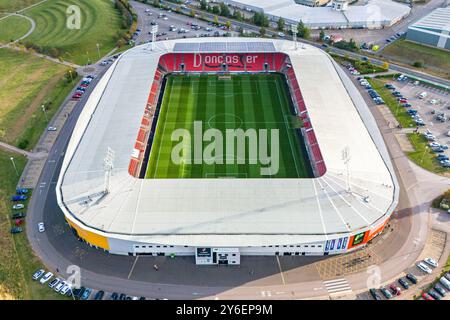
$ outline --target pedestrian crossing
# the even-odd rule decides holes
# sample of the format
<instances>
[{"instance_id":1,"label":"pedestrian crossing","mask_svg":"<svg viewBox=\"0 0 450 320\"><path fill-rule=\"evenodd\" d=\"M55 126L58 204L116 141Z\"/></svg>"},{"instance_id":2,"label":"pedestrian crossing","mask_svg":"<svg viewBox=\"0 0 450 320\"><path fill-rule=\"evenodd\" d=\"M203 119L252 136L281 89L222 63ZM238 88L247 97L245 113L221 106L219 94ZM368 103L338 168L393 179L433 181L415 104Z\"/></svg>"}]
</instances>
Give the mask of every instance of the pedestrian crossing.
<instances>
[{"instance_id":1,"label":"pedestrian crossing","mask_svg":"<svg viewBox=\"0 0 450 320\"><path fill-rule=\"evenodd\" d=\"M336 279L324 281L323 283L329 294L339 294L352 292L352 290L348 282L345 278L340 278L342 279Z\"/></svg>"}]
</instances>

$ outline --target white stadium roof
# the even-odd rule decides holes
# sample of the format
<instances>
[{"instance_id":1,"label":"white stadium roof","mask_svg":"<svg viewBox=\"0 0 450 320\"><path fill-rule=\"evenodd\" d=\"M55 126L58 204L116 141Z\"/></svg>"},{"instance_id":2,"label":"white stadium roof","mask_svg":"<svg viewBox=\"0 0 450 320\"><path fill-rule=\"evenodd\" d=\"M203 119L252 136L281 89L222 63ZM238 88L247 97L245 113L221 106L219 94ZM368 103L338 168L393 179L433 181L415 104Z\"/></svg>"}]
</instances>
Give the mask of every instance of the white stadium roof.
<instances>
[{"instance_id":1,"label":"white stadium roof","mask_svg":"<svg viewBox=\"0 0 450 320\"><path fill-rule=\"evenodd\" d=\"M295 51L291 41L236 38L198 38L157 42L153 52L147 44L136 47L126 52L110 67L91 94L80 116L67 149L57 186L58 201L67 218L89 230L119 238L156 243L201 246L209 245L224 246L245 246L315 241L325 239L331 234L347 233L363 229L389 216L397 204L398 188L388 154L375 122L363 100L351 82L326 53L309 45L302 45ZM159 58L163 53L172 52L175 44L180 43L219 42L272 42L277 51L286 53L291 59L327 169L323 177L310 179L136 179L128 174L128 166ZM110 181L110 193L99 200L99 196L104 188L104 159L108 146L115 151L114 168ZM350 148L351 158L349 165L351 193L346 192L346 167L342 159L342 149Z\"/></svg>"}]
</instances>

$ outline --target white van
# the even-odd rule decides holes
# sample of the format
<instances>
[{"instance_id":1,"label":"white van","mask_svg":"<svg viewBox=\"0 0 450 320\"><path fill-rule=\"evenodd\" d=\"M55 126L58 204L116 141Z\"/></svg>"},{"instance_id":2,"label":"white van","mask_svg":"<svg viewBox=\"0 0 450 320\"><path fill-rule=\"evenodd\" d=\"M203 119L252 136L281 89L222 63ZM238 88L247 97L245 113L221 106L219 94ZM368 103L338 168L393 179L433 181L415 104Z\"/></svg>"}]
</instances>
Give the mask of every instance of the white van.
<instances>
[{"instance_id":1,"label":"white van","mask_svg":"<svg viewBox=\"0 0 450 320\"><path fill-rule=\"evenodd\" d=\"M418 97L420 99L424 99L427 95L427 93L425 92L423 92L419 94Z\"/></svg>"}]
</instances>

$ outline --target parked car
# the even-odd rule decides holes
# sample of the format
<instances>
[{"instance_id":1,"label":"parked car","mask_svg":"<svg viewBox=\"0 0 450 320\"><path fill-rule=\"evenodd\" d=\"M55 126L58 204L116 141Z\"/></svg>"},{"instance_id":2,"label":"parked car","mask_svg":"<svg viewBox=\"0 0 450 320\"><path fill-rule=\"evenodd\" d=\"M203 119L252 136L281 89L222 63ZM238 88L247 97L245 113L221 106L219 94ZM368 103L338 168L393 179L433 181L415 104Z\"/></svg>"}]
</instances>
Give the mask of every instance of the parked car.
<instances>
[{"instance_id":1,"label":"parked car","mask_svg":"<svg viewBox=\"0 0 450 320\"><path fill-rule=\"evenodd\" d=\"M444 276L449 282L450 280L450 272L447 272Z\"/></svg>"},{"instance_id":2,"label":"parked car","mask_svg":"<svg viewBox=\"0 0 450 320\"><path fill-rule=\"evenodd\" d=\"M45 273L45 270L44 269L40 269L36 271L35 272L32 277L32 280L36 281L37 280Z\"/></svg>"},{"instance_id":3,"label":"parked car","mask_svg":"<svg viewBox=\"0 0 450 320\"><path fill-rule=\"evenodd\" d=\"M417 279L413 274L409 273L406 276L406 278L414 284L417 284L418 280Z\"/></svg>"},{"instance_id":4,"label":"parked car","mask_svg":"<svg viewBox=\"0 0 450 320\"><path fill-rule=\"evenodd\" d=\"M13 195L11 198L12 201L25 201L27 198L27 196L23 195Z\"/></svg>"},{"instance_id":5,"label":"parked car","mask_svg":"<svg viewBox=\"0 0 450 320\"><path fill-rule=\"evenodd\" d=\"M447 155L443 154L438 154L436 157L436 158L438 161L442 161L449 160L449 157Z\"/></svg>"},{"instance_id":6,"label":"parked car","mask_svg":"<svg viewBox=\"0 0 450 320\"><path fill-rule=\"evenodd\" d=\"M450 281L446 279L446 277L444 276L439 279L440 284L442 284L446 289L450 291Z\"/></svg>"},{"instance_id":7,"label":"parked car","mask_svg":"<svg viewBox=\"0 0 450 320\"><path fill-rule=\"evenodd\" d=\"M70 292L71 288L71 285L69 283L65 283L65 284L61 289L59 293L62 295L65 295Z\"/></svg>"},{"instance_id":8,"label":"parked car","mask_svg":"<svg viewBox=\"0 0 450 320\"><path fill-rule=\"evenodd\" d=\"M38 225L38 231L41 233L45 231L45 227L43 222L39 222Z\"/></svg>"},{"instance_id":9,"label":"parked car","mask_svg":"<svg viewBox=\"0 0 450 320\"><path fill-rule=\"evenodd\" d=\"M422 296L423 299L426 300L436 300L429 295L430 294L425 293L423 293Z\"/></svg>"},{"instance_id":10,"label":"parked car","mask_svg":"<svg viewBox=\"0 0 450 320\"><path fill-rule=\"evenodd\" d=\"M433 259L428 257L429 258L424 259L424 262L433 267L433 268L437 268L438 267L438 263Z\"/></svg>"},{"instance_id":11,"label":"parked car","mask_svg":"<svg viewBox=\"0 0 450 320\"><path fill-rule=\"evenodd\" d=\"M20 233L24 230L20 227L12 227L10 230L11 234L15 234Z\"/></svg>"},{"instance_id":12,"label":"parked car","mask_svg":"<svg viewBox=\"0 0 450 320\"><path fill-rule=\"evenodd\" d=\"M376 289L372 288L370 289L369 290L369 291L374 300L382 300L380 296L376 291Z\"/></svg>"},{"instance_id":13,"label":"parked car","mask_svg":"<svg viewBox=\"0 0 450 320\"><path fill-rule=\"evenodd\" d=\"M47 128L47 131L57 131L57 129L58 128L54 127L51 126Z\"/></svg>"},{"instance_id":14,"label":"parked car","mask_svg":"<svg viewBox=\"0 0 450 320\"><path fill-rule=\"evenodd\" d=\"M119 294L115 292L111 294L110 299L111 300L118 300L119 296Z\"/></svg>"},{"instance_id":15,"label":"parked car","mask_svg":"<svg viewBox=\"0 0 450 320\"><path fill-rule=\"evenodd\" d=\"M88 298L89 298L92 291L92 289L90 288L86 288L82 295L80 299L83 300L88 300Z\"/></svg>"},{"instance_id":16,"label":"parked car","mask_svg":"<svg viewBox=\"0 0 450 320\"><path fill-rule=\"evenodd\" d=\"M432 271L425 263L421 262L417 264L417 267L424 272L430 274L432 273Z\"/></svg>"},{"instance_id":17,"label":"parked car","mask_svg":"<svg viewBox=\"0 0 450 320\"><path fill-rule=\"evenodd\" d=\"M16 213L12 215L12 219L21 219L26 217L26 214L22 212L20 213Z\"/></svg>"},{"instance_id":18,"label":"parked car","mask_svg":"<svg viewBox=\"0 0 450 320\"><path fill-rule=\"evenodd\" d=\"M28 193L29 190L26 188L18 188L17 190L16 188L16 192L19 196L20 195Z\"/></svg>"},{"instance_id":19,"label":"parked car","mask_svg":"<svg viewBox=\"0 0 450 320\"><path fill-rule=\"evenodd\" d=\"M391 287L389 287L393 294L397 296L400 295L401 295L401 291L400 287L397 286L393 284L391 285L389 286Z\"/></svg>"},{"instance_id":20,"label":"parked car","mask_svg":"<svg viewBox=\"0 0 450 320\"><path fill-rule=\"evenodd\" d=\"M398 281L401 286L405 289L409 289L409 285L407 281L405 279L401 278L399 278Z\"/></svg>"},{"instance_id":21,"label":"parked car","mask_svg":"<svg viewBox=\"0 0 450 320\"><path fill-rule=\"evenodd\" d=\"M43 284L44 284L53 277L54 274L52 272L48 272L40 279L40 283Z\"/></svg>"},{"instance_id":22,"label":"parked car","mask_svg":"<svg viewBox=\"0 0 450 320\"><path fill-rule=\"evenodd\" d=\"M382 287L381 286L380 290L382 294L387 298L385 299L391 299L393 297L391 293L386 288Z\"/></svg>"},{"instance_id":23,"label":"parked car","mask_svg":"<svg viewBox=\"0 0 450 320\"><path fill-rule=\"evenodd\" d=\"M434 291L435 289L437 293L438 292L442 297L446 296L446 291L441 285L437 284L434 287Z\"/></svg>"},{"instance_id":24,"label":"parked car","mask_svg":"<svg viewBox=\"0 0 450 320\"><path fill-rule=\"evenodd\" d=\"M84 292L86 288L84 287L79 287L81 288L77 288L73 290L73 294L75 298L80 299L80 298Z\"/></svg>"},{"instance_id":25,"label":"parked car","mask_svg":"<svg viewBox=\"0 0 450 320\"><path fill-rule=\"evenodd\" d=\"M102 290L101 290L97 292L94 297L94 300L102 300L104 295L104 291Z\"/></svg>"},{"instance_id":26,"label":"parked car","mask_svg":"<svg viewBox=\"0 0 450 320\"><path fill-rule=\"evenodd\" d=\"M61 282L62 281L58 278L53 279L49 284L49 287L52 288L53 288Z\"/></svg>"},{"instance_id":27,"label":"parked car","mask_svg":"<svg viewBox=\"0 0 450 320\"><path fill-rule=\"evenodd\" d=\"M431 289L428 292L428 294L436 300L441 300L441 297L435 290Z\"/></svg>"},{"instance_id":28,"label":"parked car","mask_svg":"<svg viewBox=\"0 0 450 320\"><path fill-rule=\"evenodd\" d=\"M119 299L117 300L125 300L126 299L126 295L122 293L119 295Z\"/></svg>"},{"instance_id":29,"label":"parked car","mask_svg":"<svg viewBox=\"0 0 450 320\"><path fill-rule=\"evenodd\" d=\"M56 292L60 292L60 291L64 286L66 283L65 281L61 281L54 287L54 291Z\"/></svg>"}]
</instances>

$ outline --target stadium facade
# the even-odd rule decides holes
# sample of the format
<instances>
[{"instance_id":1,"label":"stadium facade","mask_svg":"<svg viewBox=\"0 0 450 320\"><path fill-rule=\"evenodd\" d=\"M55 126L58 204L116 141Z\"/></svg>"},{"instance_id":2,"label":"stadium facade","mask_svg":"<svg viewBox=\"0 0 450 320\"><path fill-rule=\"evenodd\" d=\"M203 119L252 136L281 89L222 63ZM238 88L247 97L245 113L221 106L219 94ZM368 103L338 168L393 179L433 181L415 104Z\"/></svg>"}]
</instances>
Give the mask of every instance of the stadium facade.
<instances>
[{"instance_id":1,"label":"stadium facade","mask_svg":"<svg viewBox=\"0 0 450 320\"><path fill-rule=\"evenodd\" d=\"M195 255L197 264L238 264L242 255L323 255L344 253L362 247L383 230L398 202L399 188L388 153L376 124L362 97L342 69L323 51L308 45L295 45L292 41L237 38L198 38L164 41L138 46L123 53L106 72L91 94L81 113L66 151L56 189L58 203L76 236L93 246L113 254L132 255ZM239 177L232 179L143 179L142 168L152 143L158 118L158 106L162 96L165 76L169 74L196 74L271 73L282 73L285 78L296 114L303 124L299 132L304 138L314 174L313 178L248 179Z\"/></svg>"}]
</instances>

